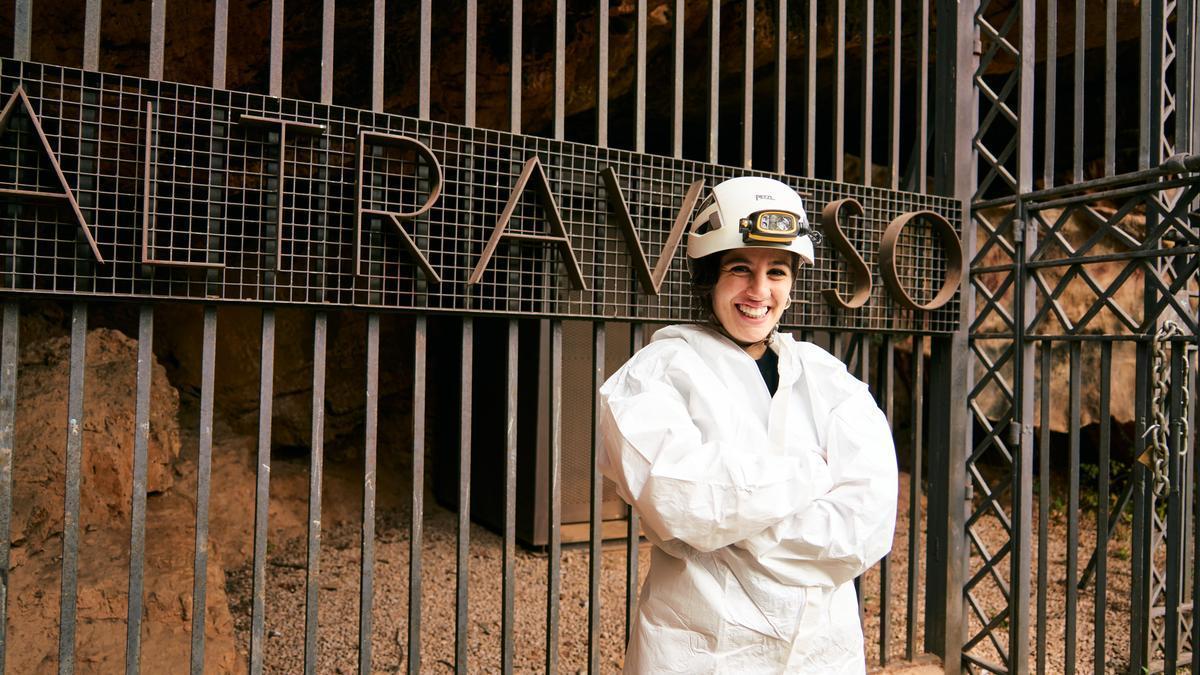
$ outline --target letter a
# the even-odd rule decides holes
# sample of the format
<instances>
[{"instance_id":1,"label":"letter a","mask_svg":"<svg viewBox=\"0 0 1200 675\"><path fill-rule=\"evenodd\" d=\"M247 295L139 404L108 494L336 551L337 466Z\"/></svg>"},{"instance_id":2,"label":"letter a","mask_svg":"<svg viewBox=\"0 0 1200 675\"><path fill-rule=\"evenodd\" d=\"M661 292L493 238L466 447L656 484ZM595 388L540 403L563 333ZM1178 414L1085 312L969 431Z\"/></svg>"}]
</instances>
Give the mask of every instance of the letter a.
<instances>
[{"instance_id":1,"label":"letter a","mask_svg":"<svg viewBox=\"0 0 1200 675\"><path fill-rule=\"evenodd\" d=\"M7 131L9 121L19 99L31 121L42 148L49 160L62 192L47 192L36 190L24 190L17 187L0 189L1 194L45 200L66 200L83 232L97 262L105 263L96 242L71 189L67 182L57 158L50 146L39 120L22 86L18 86L6 103L0 114L0 137Z\"/></svg>"},{"instance_id":2,"label":"letter a","mask_svg":"<svg viewBox=\"0 0 1200 675\"><path fill-rule=\"evenodd\" d=\"M478 262L468 280L468 284L478 284L501 238L506 237L519 240L547 242L557 242L562 253L573 285L576 289L588 290L580 266L571 246L569 238L538 157L536 155L526 162L509 199L492 233ZM547 235L522 232L506 232L506 228L519 199L531 178L535 178L535 186L538 191L553 234Z\"/></svg>"}]
</instances>

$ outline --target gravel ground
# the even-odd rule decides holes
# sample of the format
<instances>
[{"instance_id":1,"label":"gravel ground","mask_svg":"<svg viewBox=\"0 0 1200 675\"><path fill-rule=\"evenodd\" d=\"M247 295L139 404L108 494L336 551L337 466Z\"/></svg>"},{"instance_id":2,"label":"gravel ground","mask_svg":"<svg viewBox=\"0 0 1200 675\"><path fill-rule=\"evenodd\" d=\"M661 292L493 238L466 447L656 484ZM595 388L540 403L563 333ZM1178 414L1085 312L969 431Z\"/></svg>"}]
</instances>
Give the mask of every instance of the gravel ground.
<instances>
[{"instance_id":1,"label":"gravel ground","mask_svg":"<svg viewBox=\"0 0 1200 675\"><path fill-rule=\"evenodd\" d=\"M359 552L357 531L345 527L326 539L322 546L319 612L319 672L356 672L359 598ZM427 510L422 550L421 647L422 672L454 672L456 515L437 508ZM376 544L375 595L371 651L373 672L385 673L404 672L408 655L408 614L409 546L406 521L392 522L383 519ZM476 526L471 531L468 642L469 671L488 672L498 670L501 650L501 588L502 540L492 533ZM268 574L267 627L270 634L265 667L274 672L298 672L303 664L305 545L298 539L278 552ZM514 625L514 669L519 672L544 671L544 641L547 556L518 549L515 572ZM560 639L560 672L586 671L588 550L573 546L563 550ZM602 671L612 672L620 669L624 602L604 600L624 598L624 546L607 546L603 552L600 642ZM244 568L230 575L230 588L241 590L240 597L248 597L252 569ZM640 557L643 571L649 563L649 549L643 546ZM240 631L249 630L248 612L241 612Z\"/></svg>"},{"instance_id":2,"label":"gravel ground","mask_svg":"<svg viewBox=\"0 0 1200 675\"><path fill-rule=\"evenodd\" d=\"M325 465L327 511L320 558L318 653L318 672L348 673L357 671L360 558L358 516L345 506L361 502L352 487L357 479L351 466ZM409 511L407 486L401 484L382 490L376 528L373 626L371 634L372 671L382 673L404 672L410 651L408 640ZM426 497L422 553L421 672L452 672L454 660L456 516ZM269 672L298 672L303 665L306 542L302 535L282 541L270 552L267 573L265 666ZM470 672L494 672L500 670L502 538L481 527L471 526L468 652ZM515 575L514 669L518 672L543 672L547 557L543 554L517 548ZM561 561L559 672L587 672L587 625L588 551L586 545L564 545ZM624 621L625 549L622 541L604 546L602 557L599 645L601 672L618 672L621 664ZM1046 654L1048 672L1063 672L1066 656L1065 595L1067 526L1064 510L1058 507L1051 516ZM888 671L905 667L908 523L908 476L902 473L896 540L890 566ZM1126 662L1128 651L1129 527L1120 526L1108 555L1107 652L1110 670ZM227 586L243 653L248 655L252 569L250 563L227 572ZM865 575L862 586L869 666L880 670L880 569L878 565ZM1092 672L1094 583L1079 592L1077 635L1073 641L1079 672ZM990 616L1004 603L1001 589L989 576L975 587L972 598ZM998 551L1008 536L1000 520L984 518L976 528L980 542L988 551ZM1094 512L1088 510L1080 522L1078 569L1082 572L1095 541ZM284 481L307 481L303 467L275 467L272 476L272 494L286 491ZM919 656L924 633L923 591L918 589L914 638ZM994 646L984 639L971 653L989 661L998 658ZM1031 607L1036 618L1037 549L1032 552L1033 572ZM644 575L649 563L649 548L642 544L638 568ZM983 561L973 545L970 573L978 572ZM976 633L981 623L968 608L969 632Z\"/></svg>"}]
</instances>

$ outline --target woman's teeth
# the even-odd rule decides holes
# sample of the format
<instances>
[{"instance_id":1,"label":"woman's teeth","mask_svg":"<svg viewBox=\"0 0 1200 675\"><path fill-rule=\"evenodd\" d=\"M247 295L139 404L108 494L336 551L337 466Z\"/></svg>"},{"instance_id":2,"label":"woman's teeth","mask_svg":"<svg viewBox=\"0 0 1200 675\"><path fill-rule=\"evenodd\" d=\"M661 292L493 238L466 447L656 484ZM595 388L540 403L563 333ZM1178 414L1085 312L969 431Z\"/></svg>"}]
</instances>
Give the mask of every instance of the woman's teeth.
<instances>
[{"instance_id":1,"label":"woman's teeth","mask_svg":"<svg viewBox=\"0 0 1200 675\"><path fill-rule=\"evenodd\" d=\"M736 305L738 311L749 318L760 318L766 315L768 311L768 307L765 306L751 307L743 305Z\"/></svg>"}]
</instances>

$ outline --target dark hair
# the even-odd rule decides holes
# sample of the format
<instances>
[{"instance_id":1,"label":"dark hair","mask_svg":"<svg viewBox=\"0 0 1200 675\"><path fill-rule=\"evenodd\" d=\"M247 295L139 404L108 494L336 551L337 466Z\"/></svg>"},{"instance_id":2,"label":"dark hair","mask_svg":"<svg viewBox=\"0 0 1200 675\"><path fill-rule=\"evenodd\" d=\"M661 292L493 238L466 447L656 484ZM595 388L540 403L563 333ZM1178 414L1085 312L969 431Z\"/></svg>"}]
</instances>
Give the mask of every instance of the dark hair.
<instances>
[{"instance_id":1,"label":"dark hair","mask_svg":"<svg viewBox=\"0 0 1200 675\"><path fill-rule=\"evenodd\" d=\"M694 318L700 321L715 321L712 304L712 295L720 275L721 260L728 251L719 251L697 259L689 259L690 267L690 289L692 294ZM792 270L793 284L798 274L801 264L800 257L790 251L793 262Z\"/></svg>"},{"instance_id":2,"label":"dark hair","mask_svg":"<svg viewBox=\"0 0 1200 675\"><path fill-rule=\"evenodd\" d=\"M697 320L704 321L710 320L713 316L712 301L712 294L720 275L720 262L725 252L721 251L696 259L690 259L690 287L692 295L694 316Z\"/></svg>"}]
</instances>

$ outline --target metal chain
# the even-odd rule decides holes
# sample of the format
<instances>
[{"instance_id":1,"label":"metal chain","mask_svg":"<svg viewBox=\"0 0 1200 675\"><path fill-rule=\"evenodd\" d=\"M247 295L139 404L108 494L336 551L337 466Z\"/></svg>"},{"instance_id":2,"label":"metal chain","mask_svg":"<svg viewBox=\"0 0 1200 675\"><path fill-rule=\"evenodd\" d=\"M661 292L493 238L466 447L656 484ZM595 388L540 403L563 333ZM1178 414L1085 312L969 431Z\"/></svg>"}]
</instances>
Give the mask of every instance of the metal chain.
<instances>
[{"instance_id":1,"label":"metal chain","mask_svg":"<svg viewBox=\"0 0 1200 675\"><path fill-rule=\"evenodd\" d=\"M1163 497L1171 490L1168 472L1169 450L1169 415L1168 398L1170 390L1170 365L1166 356L1166 345L1170 339L1185 334L1174 321L1166 321L1160 326L1153 343L1153 361L1152 370L1153 384L1152 407L1153 422L1144 435L1150 437L1148 464L1153 473L1154 493L1157 497ZM1181 399L1179 424L1182 432L1182 445L1178 454L1182 457L1186 452L1189 435L1188 413L1190 403L1187 382L1177 389Z\"/></svg>"}]
</instances>

